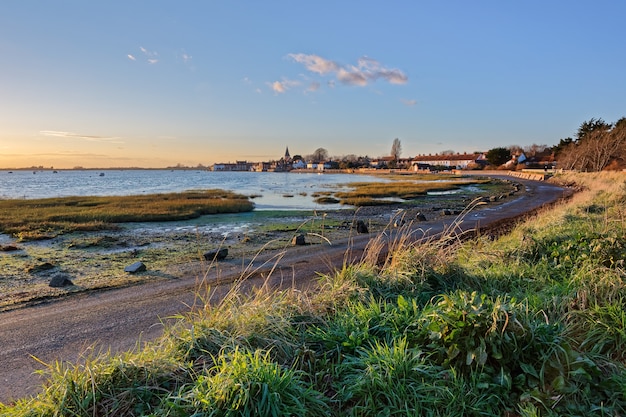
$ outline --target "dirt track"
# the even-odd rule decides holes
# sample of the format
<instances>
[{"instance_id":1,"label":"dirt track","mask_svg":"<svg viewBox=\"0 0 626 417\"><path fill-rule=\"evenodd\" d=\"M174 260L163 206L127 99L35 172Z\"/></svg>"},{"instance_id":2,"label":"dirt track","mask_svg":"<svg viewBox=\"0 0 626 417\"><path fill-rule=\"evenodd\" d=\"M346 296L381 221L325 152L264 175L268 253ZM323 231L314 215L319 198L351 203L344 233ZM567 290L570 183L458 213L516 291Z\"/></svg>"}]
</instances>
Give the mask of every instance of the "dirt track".
<instances>
[{"instance_id":1,"label":"dirt track","mask_svg":"<svg viewBox=\"0 0 626 417\"><path fill-rule=\"evenodd\" d=\"M0 313L0 402L9 403L14 399L38 393L43 381L35 371L44 368L33 356L46 363L57 361L76 361L89 349L117 352L131 349L139 343L153 340L162 333L163 323L169 317L189 310L196 302L200 281L210 283L217 296L229 290L231 281L241 276L245 265L245 275L251 275L246 282L252 285L263 282L269 274L272 285L285 285L305 288L318 273L325 273L342 264L347 256L358 259L372 235L357 235L352 238L319 248L312 252L310 247L292 247L279 254L267 254L254 260L239 259L219 263L206 273L197 265L189 265L184 279L175 279L149 284L98 292L81 293L50 302ZM548 183L515 179L527 188L524 192L499 204L471 212L459 225L462 230L469 230L497 225L504 225L512 219L565 197L568 191ZM419 226L432 235L440 232L456 220L448 220L428 222Z\"/></svg>"}]
</instances>

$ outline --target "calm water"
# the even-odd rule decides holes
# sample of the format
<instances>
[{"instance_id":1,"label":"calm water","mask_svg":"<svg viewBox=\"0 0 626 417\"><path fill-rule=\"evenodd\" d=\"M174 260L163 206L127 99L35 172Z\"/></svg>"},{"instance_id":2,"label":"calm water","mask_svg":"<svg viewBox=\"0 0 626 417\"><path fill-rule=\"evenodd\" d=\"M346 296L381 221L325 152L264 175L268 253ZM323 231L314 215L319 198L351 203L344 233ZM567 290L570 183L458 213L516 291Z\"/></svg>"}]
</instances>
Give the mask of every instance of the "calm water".
<instances>
[{"instance_id":1,"label":"calm water","mask_svg":"<svg viewBox=\"0 0 626 417\"><path fill-rule=\"evenodd\" d=\"M313 201L311 194L317 191L336 190L338 186L351 182L375 180L382 181L379 177L343 174L310 174L259 172L218 172L186 170L109 170L102 171L88 170L65 171L61 170L56 173L50 170L36 171L0 171L0 199L28 199L54 197L96 195L100 196L149 194L215 188L229 190L246 195L255 195L256 210L283 209L314 209L322 207Z\"/></svg>"}]
</instances>

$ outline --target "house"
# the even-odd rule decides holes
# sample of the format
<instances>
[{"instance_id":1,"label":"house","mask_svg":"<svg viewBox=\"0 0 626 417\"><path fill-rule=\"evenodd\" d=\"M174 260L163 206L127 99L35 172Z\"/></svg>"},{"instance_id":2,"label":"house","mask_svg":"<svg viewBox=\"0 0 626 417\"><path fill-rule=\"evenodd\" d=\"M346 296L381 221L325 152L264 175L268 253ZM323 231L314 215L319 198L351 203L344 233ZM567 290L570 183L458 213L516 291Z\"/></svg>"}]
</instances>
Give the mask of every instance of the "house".
<instances>
[{"instance_id":1,"label":"house","mask_svg":"<svg viewBox=\"0 0 626 417\"><path fill-rule=\"evenodd\" d=\"M390 164L392 162L396 159L392 156L384 156L386 157L381 157L374 159L373 158L370 162L370 167L378 169L387 168Z\"/></svg>"},{"instance_id":2,"label":"house","mask_svg":"<svg viewBox=\"0 0 626 417\"><path fill-rule=\"evenodd\" d=\"M253 169L254 164L246 161L236 161L236 163L218 163L213 165L212 168L213 171L249 171Z\"/></svg>"},{"instance_id":3,"label":"house","mask_svg":"<svg viewBox=\"0 0 626 417\"><path fill-rule=\"evenodd\" d=\"M294 161L293 160L292 165L293 169L302 169L307 168L307 165L303 160L299 159Z\"/></svg>"},{"instance_id":4,"label":"house","mask_svg":"<svg viewBox=\"0 0 626 417\"><path fill-rule=\"evenodd\" d=\"M415 171L422 169L426 166L435 167L445 167L451 169L466 169L472 165L476 164L478 165L482 165L486 159L483 153L470 153L472 154L465 153L461 154L457 153L458 154L451 154L419 155L412 159L412 166Z\"/></svg>"},{"instance_id":5,"label":"house","mask_svg":"<svg viewBox=\"0 0 626 417\"><path fill-rule=\"evenodd\" d=\"M327 162L309 162L306 167L307 169L312 170L324 171L325 169L329 169L331 168L331 164Z\"/></svg>"}]
</instances>

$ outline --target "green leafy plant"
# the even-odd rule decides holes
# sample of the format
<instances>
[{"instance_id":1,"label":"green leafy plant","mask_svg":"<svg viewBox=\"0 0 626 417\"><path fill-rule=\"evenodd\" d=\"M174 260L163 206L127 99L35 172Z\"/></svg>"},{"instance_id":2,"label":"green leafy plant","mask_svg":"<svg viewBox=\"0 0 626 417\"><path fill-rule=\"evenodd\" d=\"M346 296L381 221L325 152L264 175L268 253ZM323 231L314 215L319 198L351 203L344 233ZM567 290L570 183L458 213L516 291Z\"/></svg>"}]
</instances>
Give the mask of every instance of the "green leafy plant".
<instances>
[{"instance_id":1,"label":"green leafy plant","mask_svg":"<svg viewBox=\"0 0 626 417\"><path fill-rule=\"evenodd\" d=\"M200 412L215 416L326 416L329 409L321 394L307 386L299 372L283 368L270 360L269 352L256 351L249 353L237 349L229 354L215 359L215 366L207 370L205 374L199 376L193 385L185 387L176 398L177 407L175 407L179 415L189 415Z\"/></svg>"}]
</instances>

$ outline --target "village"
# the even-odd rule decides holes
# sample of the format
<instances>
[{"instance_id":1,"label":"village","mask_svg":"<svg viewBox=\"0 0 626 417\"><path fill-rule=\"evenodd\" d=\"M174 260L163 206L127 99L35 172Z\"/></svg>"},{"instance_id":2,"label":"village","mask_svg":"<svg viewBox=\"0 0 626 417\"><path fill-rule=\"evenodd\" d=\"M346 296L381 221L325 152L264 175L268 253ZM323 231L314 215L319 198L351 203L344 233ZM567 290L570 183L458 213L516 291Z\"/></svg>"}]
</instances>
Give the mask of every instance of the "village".
<instances>
[{"instance_id":1,"label":"village","mask_svg":"<svg viewBox=\"0 0 626 417\"><path fill-rule=\"evenodd\" d=\"M419 172L424 172L458 170L479 170L494 166L493 160L489 160L487 152L460 153L448 152L432 154L421 154L414 157L403 158L398 155L393 155L374 158L365 157L323 158L318 158L314 156L328 156L324 149L319 149L312 155L306 158L299 155L291 156L287 146L284 155L280 159L266 162L237 161L233 163L215 163L209 168L214 171L288 172L292 171L305 172L323 172L337 170L374 170L389 169ZM543 169L555 169L556 163L553 152L546 147L538 151L532 151L529 157L522 149L508 153L501 163L496 163L494 167L504 169L528 168Z\"/></svg>"}]
</instances>

